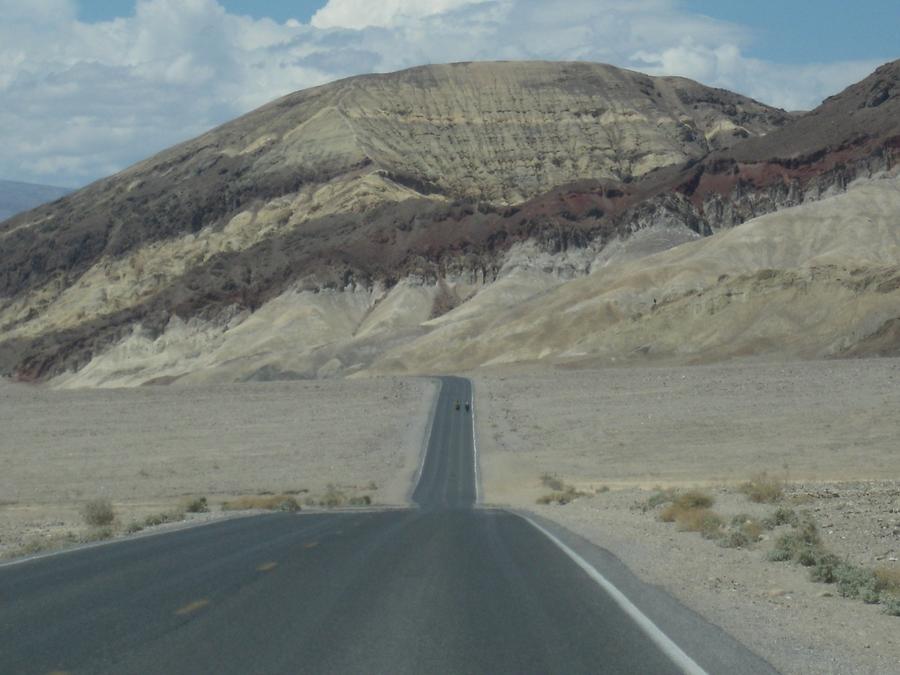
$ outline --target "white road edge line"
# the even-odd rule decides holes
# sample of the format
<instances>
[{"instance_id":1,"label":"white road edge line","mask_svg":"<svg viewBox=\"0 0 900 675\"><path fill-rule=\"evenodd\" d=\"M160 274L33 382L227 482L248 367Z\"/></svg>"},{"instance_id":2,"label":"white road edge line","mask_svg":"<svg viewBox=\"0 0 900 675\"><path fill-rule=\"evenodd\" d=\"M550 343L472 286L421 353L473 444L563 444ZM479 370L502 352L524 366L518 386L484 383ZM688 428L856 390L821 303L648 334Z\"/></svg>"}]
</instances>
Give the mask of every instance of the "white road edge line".
<instances>
[{"instance_id":1,"label":"white road edge line","mask_svg":"<svg viewBox=\"0 0 900 675\"><path fill-rule=\"evenodd\" d=\"M475 389L473 381L469 380L471 393L472 428L473 450L474 477L475 491L475 501L476 505L480 503L479 476L478 457L476 425L475 400Z\"/></svg>"},{"instance_id":2,"label":"white road edge line","mask_svg":"<svg viewBox=\"0 0 900 675\"><path fill-rule=\"evenodd\" d=\"M525 520L547 537L595 581L659 648L669 659L687 675L710 675L692 659L670 638L639 609L615 586L582 557L547 530L529 517L522 515Z\"/></svg>"}]
</instances>

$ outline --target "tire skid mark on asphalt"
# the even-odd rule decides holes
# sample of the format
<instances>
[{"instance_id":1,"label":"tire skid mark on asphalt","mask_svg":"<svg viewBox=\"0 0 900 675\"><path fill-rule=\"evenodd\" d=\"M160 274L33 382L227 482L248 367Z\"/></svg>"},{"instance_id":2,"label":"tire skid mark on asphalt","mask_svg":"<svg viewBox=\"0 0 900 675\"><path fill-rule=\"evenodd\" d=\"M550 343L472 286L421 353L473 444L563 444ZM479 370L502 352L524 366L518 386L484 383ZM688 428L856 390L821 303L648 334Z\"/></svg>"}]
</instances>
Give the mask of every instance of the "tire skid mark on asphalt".
<instances>
[{"instance_id":1,"label":"tire skid mark on asphalt","mask_svg":"<svg viewBox=\"0 0 900 675\"><path fill-rule=\"evenodd\" d=\"M267 572L272 570L279 565L277 564L279 563L272 561L266 562L257 566L257 571L262 572Z\"/></svg>"}]
</instances>

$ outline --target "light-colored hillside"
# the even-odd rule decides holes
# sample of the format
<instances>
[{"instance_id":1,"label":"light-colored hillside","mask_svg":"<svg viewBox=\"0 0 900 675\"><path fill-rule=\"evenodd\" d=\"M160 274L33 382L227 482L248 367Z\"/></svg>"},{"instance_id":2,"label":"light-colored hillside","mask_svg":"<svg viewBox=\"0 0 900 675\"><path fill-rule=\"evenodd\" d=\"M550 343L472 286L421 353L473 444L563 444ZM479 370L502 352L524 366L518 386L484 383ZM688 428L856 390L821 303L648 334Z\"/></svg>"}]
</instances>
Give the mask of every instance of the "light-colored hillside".
<instances>
[{"instance_id":1,"label":"light-colored hillside","mask_svg":"<svg viewBox=\"0 0 900 675\"><path fill-rule=\"evenodd\" d=\"M172 320L162 336L153 338L140 329L78 371L55 378L55 386L132 386L155 380L194 383L393 372L410 373L450 372L533 362L585 365L655 360L690 363L756 355L780 358L813 358L838 355L855 348L900 315L900 178L860 182L845 194L764 217L701 240L689 231L669 228L643 231L624 241L552 255L529 244L512 248L497 280L487 285L474 278L447 279L446 286L459 304L434 318L441 287L408 277L390 289L349 289L317 292L290 290L252 313L237 313L220 322Z\"/></svg>"},{"instance_id":2,"label":"light-colored hillside","mask_svg":"<svg viewBox=\"0 0 900 675\"><path fill-rule=\"evenodd\" d=\"M427 372L536 361L569 362L662 358L693 362L756 354L801 357L838 355L900 315L900 180L893 178L857 184L846 194L769 215L702 240L690 242L664 252L623 263L612 262L595 268L589 276L571 281L502 311L476 312L477 295L456 322L448 315L437 329L381 358L374 369Z\"/></svg>"}]
</instances>

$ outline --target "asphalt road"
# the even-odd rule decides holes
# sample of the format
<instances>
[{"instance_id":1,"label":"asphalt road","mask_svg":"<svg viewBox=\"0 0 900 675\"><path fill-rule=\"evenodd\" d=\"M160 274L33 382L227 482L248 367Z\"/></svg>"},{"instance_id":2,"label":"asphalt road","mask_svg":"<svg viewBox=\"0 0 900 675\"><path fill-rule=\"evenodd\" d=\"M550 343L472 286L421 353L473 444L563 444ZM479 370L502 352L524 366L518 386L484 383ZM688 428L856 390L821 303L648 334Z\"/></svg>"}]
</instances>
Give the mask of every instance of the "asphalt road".
<instances>
[{"instance_id":1,"label":"asphalt road","mask_svg":"<svg viewBox=\"0 0 900 675\"><path fill-rule=\"evenodd\" d=\"M635 619L597 579L529 521L507 511L472 508L477 496L471 413L455 410L454 401L471 399L467 380L445 378L435 411L428 450L413 497L418 509L322 514L277 514L235 520L46 557L0 568L0 673L457 673L675 673L684 671L650 636L657 630L678 642L708 673L773 673L767 664L658 590L642 584L606 552L544 523L590 567L596 566L648 612L651 628Z\"/></svg>"}]
</instances>

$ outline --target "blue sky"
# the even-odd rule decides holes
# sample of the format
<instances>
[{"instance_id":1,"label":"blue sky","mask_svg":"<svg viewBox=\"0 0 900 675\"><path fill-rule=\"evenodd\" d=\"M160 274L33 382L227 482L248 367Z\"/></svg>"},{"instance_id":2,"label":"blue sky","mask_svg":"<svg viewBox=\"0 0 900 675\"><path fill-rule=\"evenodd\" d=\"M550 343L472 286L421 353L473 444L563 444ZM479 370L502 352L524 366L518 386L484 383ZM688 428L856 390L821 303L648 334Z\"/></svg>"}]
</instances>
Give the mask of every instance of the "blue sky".
<instances>
[{"instance_id":1,"label":"blue sky","mask_svg":"<svg viewBox=\"0 0 900 675\"><path fill-rule=\"evenodd\" d=\"M307 23L315 11L325 5L325 0L220 0L219 4L226 8L230 13L253 16L258 19L267 17L282 23L292 18ZM135 0L79 0L79 16L86 21L108 20L113 18L129 16L133 13Z\"/></svg>"},{"instance_id":2,"label":"blue sky","mask_svg":"<svg viewBox=\"0 0 900 675\"><path fill-rule=\"evenodd\" d=\"M900 40L900 0L684 0L681 4L686 10L748 27L752 30L752 39L746 50L748 55L788 63L878 58L891 59L897 57ZM279 22L295 19L307 23L315 11L326 5L325 0L220 0L220 4L232 13L252 16L257 19L267 17ZM79 14L85 21L96 21L132 15L135 0L79 0Z\"/></svg>"},{"instance_id":3,"label":"blue sky","mask_svg":"<svg viewBox=\"0 0 900 675\"><path fill-rule=\"evenodd\" d=\"M291 92L360 73L392 71L426 63L478 60L579 60L603 62L656 75L679 75L749 96L768 104L792 110L808 109L871 73L880 63L900 57L900 0L552 0L140 0L0 0L0 155L0 178L76 187L109 174Z\"/></svg>"},{"instance_id":4,"label":"blue sky","mask_svg":"<svg viewBox=\"0 0 900 675\"><path fill-rule=\"evenodd\" d=\"M829 62L838 60L879 58L889 60L897 58L900 45L900 2L893 0L687 0L682 3L686 9L752 28L752 41L746 52L750 55L784 63Z\"/></svg>"}]
</instances>

